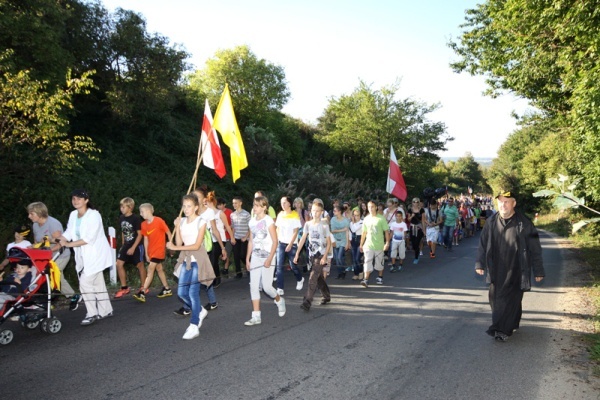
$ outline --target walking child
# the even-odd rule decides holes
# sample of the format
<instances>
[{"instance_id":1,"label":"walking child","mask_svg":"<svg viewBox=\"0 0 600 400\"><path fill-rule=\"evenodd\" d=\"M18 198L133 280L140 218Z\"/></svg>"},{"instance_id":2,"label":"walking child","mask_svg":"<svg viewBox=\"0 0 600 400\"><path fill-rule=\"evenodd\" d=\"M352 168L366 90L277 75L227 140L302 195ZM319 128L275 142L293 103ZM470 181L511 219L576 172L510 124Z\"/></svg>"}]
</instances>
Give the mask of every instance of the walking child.
<instances>
[{"instance_id":1,"label":"walking child","mask_svg":"<svg viewBox=\"0 0 600 400\"><path fill-rule=\"evenodd\" d=\"M141 216L144 220L141 225L141 233L144 239L145 259L149 262L146 279L138 293L133 295L135 299L141 302L145 302L146 298L145 296L151 285L154 277L155 269L163 286L157 297L162 298L172 296L172 291L168 284L163 268L162 263L166 257L166 236L171 242L171 232L163 219L153 215L154 209L150 203L143 203L139 208Z\"/></svg>"},{"instance_id":2,"label":"walking child","mask_svg":"<svg viewBox=\"0 0 600 400\"><path fill-rule=\"evenodd\" d=\"M425 216L426 228L426 237L430 251L430 258L434 258L437 256L435 254L437 242L439 236L440 226L443 222L442 216L438 209L438 204L434 199L429 205L429 206L426 210Z\"/></svg>"},{"instance_id":3,"label":"walking child","mask_svg":"<svg viewBox=\"0 0 600 400\"><path fill-rule=\"evenodd\" d=\"M389 248L390 236L389 226L382 215L379 215L377 205L373 200L368 203L369 215L364 219L363 226L363 233L361 237L360 251L364 253L364 279L360 282L363 287L367 288L370 275L374 269L378 271L378 276L376 280L376 284L383 285L383 275L384 269L383 265L384 257L384 252ZM416 252L419 251L417 246Z\"/></svg>"},{"instance_id":4,"label":"walking child","mask_svg":"<svg viewBox=\"0 0 600 400\"><path fill-rule=\"evenodd\" d=\"M231 241L233 248L233 255L237 279L241 279L243 276L241 268L241 262L246 260L248 240L250 234L249 227L249 222L251 218L251 214L242 208L243 201L241 197L237 196L233 198L232 203L235 211L231 215L232 227L234 234Z\"/></svg>"},{"instance_id":5,"label":"walking child","mask_svg":"<svg viewBox=\"0 0 600 400\"><path fill-rule=\"evenodd\" d=\"M190 340L199 336L199 330L209 311L202 307L200 299L200 283L204 282L208 286L212 285L215 275L203 243L207 223L198 215L199 207L199 198L193 194L183 196L182 203L184 218L176 218L173 237L176 243L168 242L166 246L169 250L180 251L177 267L179 271L178 297L185 304L180 315L191 315L190 323L183 336L183 340Z\"/></svg>"},{"instance_id":6,"label":"walking child","mask_svg":"<svg viewBox=\"0 0 600 400\"><path fill-rule=\"evenodd\" d=\"M273 286L273 278L275 270L275 257L278 243L276 229L273 218L267 215L269 205L267 197L259 196L254 198L253 209L253 216L249 223L249 228L251 232L248 244L248 252L246 262L246 267L250 275L250 289L253 309L251 319L245 322L246 327L261 324L260 297L259 283L262 283L263 291L273 299L278 308L278 313L281 318L286 314L285 299L279 295Z\"/></svg>"},{"instance_id":7,"label":"walking child","mask_svg":"<svg viewBox=\"0 0 600 400\"><path fill-rule=\"evenodd\" d=\"M404 216L401 210L397 210L395 213L395 221L392 221L389 225L392 235L392 245L390 254L391 262L390 272L401 271L404 259L405 259L405 236L408 229L406 224L404 221ZM399 259L399 263L396 267L396 260Z\"/></svg>"},{"instance_id":8,"label":"walking child","mask_svg":"<svg viewBox=\"0 0 600 400\"><path fill-rule=\"evenodd\" d=\"M325 305L331 301L330 291L325 279L323 271L327 265L329 252L331 248L331 233L330 235L328 224L323 224L321 218L322 218L324 209L322 203L314 201L311 207L311 211L313 219L305 224L303 234L298 245L299 250L296 254L294 262L297 263L300 252L308 239L308 265L310 269L310 273L308 287L301 306L299 306L305 311L309 312L317 287L322 295L321 305Z\"/></svg>"},{"instance_id":9,"label":"walking child","mask_svg":"<svg viewBox=\"0 0 600 400\"><path fill-rule=\"evenodd\" d=\"M114 298L120 298L127 294L131 291L127 284L127 275L124 267L126 263L136 265L140 275L140 282L143 284L146 280L146 270L144 264L144 248L142 244L141 225L141 218L133 213L135 203L133 199L126 197L120 201L120 207L121 215L119 219L122 235L122 246L118 252L116 265L121 287L115 294ZM144 294L148 294L148 289Z\"/></svg>"}]
</instances>

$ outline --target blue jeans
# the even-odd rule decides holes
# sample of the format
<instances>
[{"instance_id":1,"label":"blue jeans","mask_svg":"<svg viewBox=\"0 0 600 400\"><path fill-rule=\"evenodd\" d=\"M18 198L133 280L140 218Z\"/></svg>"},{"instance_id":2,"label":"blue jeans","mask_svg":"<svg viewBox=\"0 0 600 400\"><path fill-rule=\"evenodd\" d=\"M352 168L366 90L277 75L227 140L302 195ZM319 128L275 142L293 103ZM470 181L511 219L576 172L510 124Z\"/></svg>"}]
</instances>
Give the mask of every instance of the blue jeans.
<instances>
[{"instance_id":1,"label":"blue jeans","mask_svg":"<svg viewBox=\"0 0 600 400\"><path fill-rule=\"evenodd\" d=\"M198 266L196 262L192 262L190 270L187 270L185 262L182 266L179 279L177 295L188 309L191 309L191 315L190 324L199 324L199 316L201 304L200 301L200 284L198 280Z\"/></svg>"},{"instance_id":2,"label":"blue jeans","mask_svg":"<svg viewBox=\"0 0 600 400\"><path fill-rule=\"evenodd\" d=\"M444 225L443 228L443 235L444 245L449 249L453 248L452 247L454 226L448 226Z\"/></svg>"},{"instance_id":3,"label":"blue jeans","mask_svg":"<svg viewBox=\"0 0 600 400\"><path fill-rule=\"evenodd\" d=\"M207 287L206 285L202 284L200 285L201 289L202 289L206 291L209 303L213 304L217 302L214 288L214 284L211 284L211 285Z\"/></svg>"},{"instance_id":4,"label":"blue jeans","mask_svg":"<svg viewBox=\"0 0 600 400\"><path fill-rule=\"evenodd\" d=\"M285 257L287 256L289 262L292 270L298 282L302 280L302 274L301 272L293 261L295 257L297 250L297 246L295 243L292 247L291 250L287 252L285 251L288 244L280 242L279 241L276 254L277 260L276 272L277 282L277 289L284 289L284 267Z\"/></svg>"},{"instance_id":5,"label":"blue jeans","mask_svg":"<svg viewBox=\"0 0 600 400\"><path fill-rule=\"evenodd\" d=\"M333 254L334 258L337 268L338 273L341 274L345 272L345 246L338 246L333 249Z\"/></svg>"},{"instance_id":6,"label":"blue jeans","mask_svg":"<svg viewBox=\"0 0 600 400\"><path fill-rule=\"evenodd\" d=\"M356 236L357 239L351 240L351 246L353 265L354 275L357 275L363 272L363 264L361 260L362 253L360 253L360 242L361 236Z\"/></svg>"}]
</instances>

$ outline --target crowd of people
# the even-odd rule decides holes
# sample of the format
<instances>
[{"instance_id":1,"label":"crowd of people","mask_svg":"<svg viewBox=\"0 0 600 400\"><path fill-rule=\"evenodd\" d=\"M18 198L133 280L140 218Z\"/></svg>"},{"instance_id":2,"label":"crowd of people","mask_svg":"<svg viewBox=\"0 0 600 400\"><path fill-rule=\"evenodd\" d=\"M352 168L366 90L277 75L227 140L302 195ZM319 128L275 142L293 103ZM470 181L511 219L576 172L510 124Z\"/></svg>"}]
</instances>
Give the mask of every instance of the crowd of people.
<instances>
[{"instance_id":1,"label":"crowd of people","mask_svg":"<svg viewBox=\"0 0 600 400\"><path fill-rule=\"evenodd\" d=\"M278 214L263 191L256 191L249 213L244 207L244 201L240 196L232 199L233 210L227 208L227 202L205 187L199 187L182 198L182 213L173 222L173 232L164 220L154 214L154 207L149 203L140 204L136 215L134 199L127 197L120 200L120 223L121 242L116 263L120 286L112 298L119 299L131 294L135 300L145 303L156 271L162 285L157 298L171 297L173 293L162 265L169 253L179 252L174 274L178 277L177 295L183 305L174 313L191 318L182 339L192 339L199 336L199 330L208 312L219 307L215 292L223 278L241 279L249 276L252 312L246 326L261 325L261 292L273 300L279 317L286 315L285 290L285 274L289 269L295 277L297 291L304 290L305 274L309 273L301 308L308 313L318 289L321 295L320 305L327 305L332 299L327 280L331 274L342 281L348 274L364 288L369 288L371 275L376 271L375 284L382 285L386 268L390 273L399 272L409 251L413 254L413 264L418 264L426 245L429 250L429 258L435 259L437 250L442 246L449 251L463 239L471 237L494 212L490 198L444 196L440 199L413 199L406 206L394 197L384 203L358 198L351 202L334 199L332 208L328 212L322 199L312 197L306 204L304 199L284 196L279 199ZM62 271L67 266L73 249L80 293L75 292L63 275L61 290L70 300L70 310L77 310L81 301L86 306L86 315L80 324L86 326L114 314L102 271L112 265L111 251L105 235L101 216L90 201L90 194L79 188L71 193L72 210L65 230L59 221L49 215L47 207L41 201L30 204L27 209L33 232L33 244L27 241L29 227L18 227L15 231L15 242L8 246L30 247L51 238L51 249L57 256L56 262ZM127 266L135 267L139 273L140 289L132 293L127 281ZM200 292L206 292L207 302L202 305ZM9 263L5 259L0 270Z\"/></svg>"}]
</instances>

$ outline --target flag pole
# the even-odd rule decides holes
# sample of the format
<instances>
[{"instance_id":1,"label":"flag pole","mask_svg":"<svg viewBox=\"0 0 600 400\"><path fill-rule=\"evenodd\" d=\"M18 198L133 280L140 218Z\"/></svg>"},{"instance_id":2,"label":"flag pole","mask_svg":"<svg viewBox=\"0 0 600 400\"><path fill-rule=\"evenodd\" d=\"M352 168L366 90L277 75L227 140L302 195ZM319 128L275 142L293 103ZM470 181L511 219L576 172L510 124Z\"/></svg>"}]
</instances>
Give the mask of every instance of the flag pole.
<instances>
[{"instance_id":1,"label":"flag pole","mask_svg":"<svg viewBox=\"0 0 600 400\"><path fill-rule=\"evenodd\" d=\"M200 165L201 164L204 151L209 142L207 140L204 145L203 147L202 144L202 139L199 144L197 159L195 170L192 179L188 188L187 195L191 192L197 181L197 176Z\"/></svg>"},{"instance_id":2,"label":"flag pole","mask_svg":"<svg viewBox=\"0 0 600 400\"><path fill-rule=\"evenodd\" d=\"M204 144L204 148L202 145L202 141L200 140L198 151L197 160L194 173L186 194L187 194L191 193L192 189L195 185L197 181L197 176L200 165L201 164L204 151L208 143L208 141ZM180 219L183 213L183 207L181 207L178 217ZM171 239L170 242L173 243L174 237L174 235L171 235ZM172 231L175 232L175 229Z\"/></svg>"}]
</instances>

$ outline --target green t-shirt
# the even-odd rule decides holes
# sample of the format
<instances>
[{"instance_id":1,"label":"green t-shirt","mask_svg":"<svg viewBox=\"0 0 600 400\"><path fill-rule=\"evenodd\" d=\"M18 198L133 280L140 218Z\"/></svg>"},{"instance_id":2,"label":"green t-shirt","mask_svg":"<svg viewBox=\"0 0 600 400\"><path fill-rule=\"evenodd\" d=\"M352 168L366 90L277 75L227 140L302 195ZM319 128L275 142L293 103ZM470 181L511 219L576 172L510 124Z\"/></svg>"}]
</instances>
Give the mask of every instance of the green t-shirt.
<instances>
[{"instance_id":1,"label":"green t-shirt","mask_svg":"<svg viewBox=\"0 0 600 400\"><path fill-rule=\"evenodd\" d=\"M363 222L363 234L367 234L363 245L363 249L370 250L383 251L385 244L385 232L389 230L389 226L384 217L380 215L375 216L367 215Z\"/></svg>"},{"instance_id":2,"label":"green t-shirt","mask_svg":"<svg viewBox=\"0 0 600 400\"><path fill-rule=\"evenodd\" d=\"M445 215L444 226L455 226L459 213L458 209L454 205L452 206L445 206L442 211L443 211L444 215Z\"/></svg>"}]
</instances>

